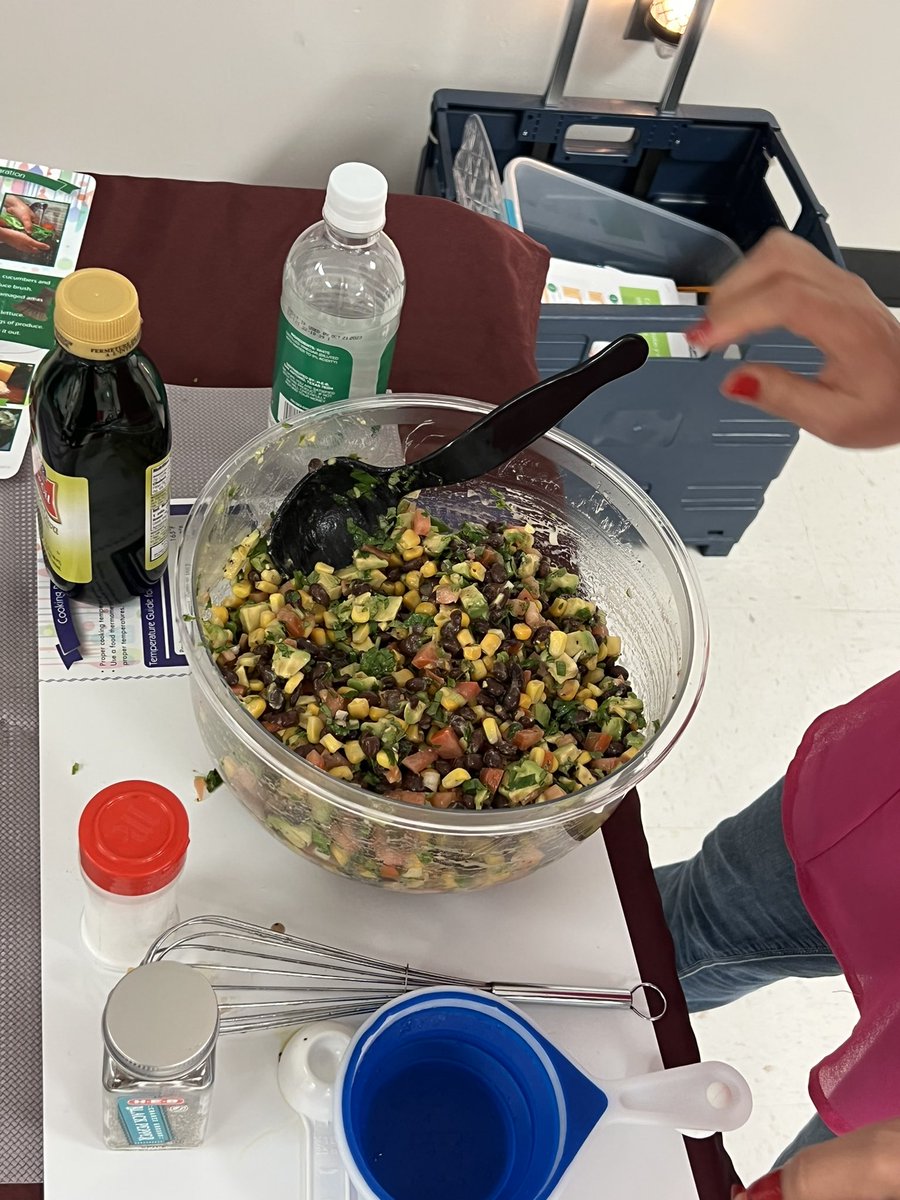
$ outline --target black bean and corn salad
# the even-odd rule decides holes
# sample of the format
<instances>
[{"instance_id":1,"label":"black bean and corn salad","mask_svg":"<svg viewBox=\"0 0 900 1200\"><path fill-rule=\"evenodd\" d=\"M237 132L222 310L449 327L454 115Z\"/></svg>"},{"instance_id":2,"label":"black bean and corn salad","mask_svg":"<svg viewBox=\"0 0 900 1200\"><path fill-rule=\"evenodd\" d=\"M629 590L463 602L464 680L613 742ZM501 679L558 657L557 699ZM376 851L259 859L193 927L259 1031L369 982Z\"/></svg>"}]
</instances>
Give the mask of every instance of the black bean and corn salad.
<instances>
[{"instance_id":1,"label":"black bean and corn salad","mask_svg":"<svg viewBox=\"0 0 900 1200\"><path fill-rule=\"evenodd\" d=\"M350 566L319 562L310 574L284 578L271 561L264 538L255 530L236 547L224 571L232 589L204 624L205 639L229 689L253 717L305 761L335 777L401 801L446 809L504 808L552 801L595 783L635 756L645 740L643 706L618 660L622 646L593 602L578 594L579 576L553 561L553 548L539 544L531 525L466 523L452 531L410 500L402 502L389 537L360 545Z\"/></svg>"}]
</instances>

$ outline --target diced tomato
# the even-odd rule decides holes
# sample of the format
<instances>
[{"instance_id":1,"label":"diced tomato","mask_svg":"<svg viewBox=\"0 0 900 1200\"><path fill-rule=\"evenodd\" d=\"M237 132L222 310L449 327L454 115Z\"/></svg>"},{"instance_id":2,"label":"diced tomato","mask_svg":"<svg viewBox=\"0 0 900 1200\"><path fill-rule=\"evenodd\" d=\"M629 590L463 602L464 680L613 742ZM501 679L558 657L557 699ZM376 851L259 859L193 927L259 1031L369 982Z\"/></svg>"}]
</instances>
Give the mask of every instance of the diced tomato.
<instances>
[{"instance_id":1,"label":"diced tomato","mask_svg":"<svg viewBox=\"0 0 900 1200\"><path fill-rule=\"evenodd\" d=\"M513 739L514 743L519 750L527 750L537 745L542 739L544 735L542 730L538 728L518 730Z\"/></svg>"},{"instance_id":2,"label":"diced tomato","mask_svg":"<svg viewBox=\"0 0 900 1200\"><path fill-rule=\"evenodd\" d=\"M480 560L485 566L489 566L501 560L501 557L494 548L486 546L483 550Z\"/></svg>"},{"instance_id":3,"label":"diced tomato","mask_svg":"<svg viewBox=\"0 0 900 1200\"><path fill-rule=\"evenodd\" d=\"M576 740L573 734L565 734L558 737L556 743L559 746L575 744Z\"/></svg>"},{"instance_id":4,"label":"diced tomato","mask_svg":"<svg viewBox=\"0 0 900 1200\"><path fill-rule=\"evenodd\" d=\"M360 848L361 840L347 828L340 826L334 826L331 830L332 841L339 846L351 853L355 852Z\"/></svg>"},{"instance_id":5,"label":"diced tomato","mask_svg":"<svg viewBox=\"0 0 900 1200\"><path fill-rule=\"evenodd\" d=\"M554 755L548 750L544 752L542 766L547 770L552 771L554 762Z\"/></svg>"},{"instance_id":6,"label":"diced tomato","mask_svg":"<svg viewBox=\"0 0 900 1200\"><path fill-rule=\"evenodd\" d=\"M328 689L319 694L333 716L342 709L346 709L347 701L335 691Z\"/></svg>"},{"instance_id":7,"label":"diced tomato","mask_svg":"<svg viewBox=\"0 0 900 1200\"><path fill-rule=\"evenodd\" d=\"M304 636L304 624L300 615L296 610L285 604L278 613L278 619L290 637L297 638Z\"/></svg>"},{"instance_id":8,"label":"diced tomato","mask_svg":"<svg viewBox=\"0 0 900 1200\"><path fill-rule=\"evenodd\" d=\"M526 685L531 680L532 676L532 671L527 669L523 670L523 681Z\"/></svg>"},{"instance_id":9,"label":"diced tomato","mask_svg":"<svg viewBox=\"0 0 900 1200\"><path fill-rule=\"evenodd\" d=\"M399 879L399 869L395 866L382 865L379 872L382 879L389 880L395 880Z\"/></svg>"},{"instance_id":10,"label":"diced tomato","mask_svg":"<svg viewBox=\"0 0 900 1200\"><path fill-rule=\"evenodd\" d=\"M402 778L402 773L396 764L384 769L385 779L390 784L396 784L401 782Z\"/></svg>"},{"instance_id":11,"label":"diced tomato","mask_svg":"<svg viewBox=\"0 0 900 1200\"><path fill-rule=\"evenodd\" d=\"M564 797L566 794L562 788L555 784L553 784L542 792L540 797L542 801L549 801Z\"/></svg>"},{"instance_id":12,"label":"diced tomato","mask_svg":"<svg viewBox=\"0 0 900 1200\"><path fill-rule=\"evenodd\" d=\"M591 764L594 769L601 770L608 773L617 768L621 763L621 759L617 757L601 757L593 759Z\"/></svg>"},{"instance_id":13,"label":"diced tomato","mask_svg":"<svg viewBox=\"0 0 900 1200\"><path fill-rule=\"evenodd\" d=\"M412 659L412 666L419 668L423 668L432 666L438 661L439 655L437 645L433 641L425 644Z\"/></svg>"},{"instance_id":14,"label":"diced tomato","mask_svg":"<svg viewBox=\"0 0 900 1200\"><path fill-rule=\"evenodd\" d=\"M504 773L503 768L483 768L479 774L479 778L482 784L489 789L492 794L496 792L502 781Z\"/></svg>"},{"instance_id":15,"label":"diced tomato","mask_svg":"<svg viewBox=\"0 0 900 1200\"><path fill-rule=\"evenodd\" d=\"M424 792L417 792L409 790L395 789L387 793L390 798L408 803L422 805L425 803L425 796ZM387 853L381 853L379 856L383 859L387 858ZM398 854L398 863L403 861L402 855Z\"/></svg>"},{"instance_id":16,"label":"diced tomato","mask_svg":"<svg viewBox=\"0 0 900 1200\"><path fill-rule=\"evenodd\" d=\"M417 509L413 518L412 525L413 532L421 536L427 535L431 530L431 519L427 514Z\"/></svg>"},{"instance_id":17,"label":"diced tomato","mask_svg":"<svg viewBox=\"0 0 900 1200\"><path fill-rule=\"evenodd\" d=\"M456 684L454 690L464 697L467 704L473 704L478 697L481 691L481 685L476 681L464 681Z\"/></svg>"},{"instance_id":18,"label":"diced tomato","mask_svg":"<svg viewBox=\"0 0 900 1200\"><path fill-rule=\"evenodd\" d=\"M460 794L458 790L451 790L449 791L440 791L435 793L430 797L429 802L432 807L441 808L448 808L458 801Z\"/></svg>"},{"instance_id":19,"label":"diced tomato","mask_svg":"<svg viewBox=\"0 0 900 1200\"><path fill-rule=\"evenodd\" d=\"M416 774L420 774L429 767L431 766L438 756L436 751L423 749L409 755L402 760L403 765Z\"/></svg>"},{"instance_id":20,"label":"diced tomato","mask_svg":"<svg viewBox=\"0 0 900 1200\"><path fill-rule=\"evenodd\" d=\"M436 587L434 594L435 599L438 605L449 605L455 603L459 598L458 593L449 587Z\"/></svg>"},{"instance_id":21,"label":"diced tomato","mask_svg":"<svg viewBox=\"0 0 900 1200\"><path fill-rule=\"evenodd\" d=\"M325 761L323 755L316 750L312 750L306 757L306 761L317 768L325 769Z\"/></svg>"},{"instance_id":22,"label":"diced tomato","mask_svg":"<svg viewBox=\"0 0 900 1200\"><path fill-rule=\"evenodd\" d=\"M538 598L528 589L523 588L520 592L517 598L520 601L524 601L529 604L535 604Z\"/></svg>"},{"instance_id":23,"label":"diced tomato","mask_svg":"<svg viewBox=\"0 0 900 1200\"><path fill-rule=\"evenodd\" d=\"M388 866L398 867L404 864L406 857L403 851L389 844L384 837L376 838L373 850L374 856L379 862ZM417 797L410 802L424 804L424 793L399 792L391 793L395 798Z\"/></svg>"},{"instance_id":24,"label":"diced tomato","mask_svg":"<svg viewBox=\"0 0 900 1200\"><path fill-rule=\"evenodd\" d=\"M458 757L463 754L463 747L456 733L449 726L434 732L429 736L429 742L435 749L439 757L450 760Z\"/></svg>"},{"instance_id":25,"label":"diced tomato","mask_svg":"<svg viewBox=\"0 0 900 1200\"><path fill-rule=\"evenodd\" d=\"M586 750L592 754L601 753L606 750L611 743L612 739L610 735L602 732L597 731L588 733L585 739L584 745Z\"/></svg>"},{"instance_id":26,"label":"diced tomato","mask_svg":"<svg viewBox=\"0 0 900 1200\"><path fill-rule=\"evenodd\" d=\"M323 756L326 769L330 770L337 767L348 766L348 762L344 755L338 752L328 752Z\"/></svg>"}]
</instances>

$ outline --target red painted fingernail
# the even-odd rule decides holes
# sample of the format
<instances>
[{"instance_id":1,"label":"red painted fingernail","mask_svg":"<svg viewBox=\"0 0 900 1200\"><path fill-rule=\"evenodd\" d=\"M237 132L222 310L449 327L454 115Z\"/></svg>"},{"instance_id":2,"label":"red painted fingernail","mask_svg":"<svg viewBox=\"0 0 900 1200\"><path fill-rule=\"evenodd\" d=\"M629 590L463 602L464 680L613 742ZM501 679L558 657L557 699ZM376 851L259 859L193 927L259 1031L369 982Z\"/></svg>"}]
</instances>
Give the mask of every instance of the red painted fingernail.
<instances>
[{"instance_id":1,"label":"red painted fingernail","mask_svg":"<svg viewBox=\"0 0 900 1200\"><path fill-rule=\"evenodd\" d=\"M751 1186L747 1193L747 1200L784 1200L781 1186L781 1174L779 1170L768 1174Z\"/></svg>"},{"instance_id":2,"label":"red painted fingernail","mask_svg":"<svg viewBox=\"0 0 900 1200\"><path fill-rule=\"evenodd\" d=\"M687 339L691 344L700 345L711 339L712 327L710 320L704 319L696 325L686 330L685 335Z\"/></svg>"},{"instance_id":3,"label":"red painted fingernail","mask_svg":"<svg viewBox=\"0 0 900 1200\"><path fill-rule=\"evenodd\" d=\"M746 1200L746 1193L739 1185L733 1185L731 1189L730 1200Z\"/></svg>"},{"instance_id":4,"label":"red painted fingernail","mask_svg":"<svg viewBox=\"0 0 900 1200\"><path fill-rule=\"evenodd\" d=\"M726 394L733 397L753 401L758 399L760 391L760 383L754 376L746 374L737 374L726 385Z\"/></svg>"}]
</instances>

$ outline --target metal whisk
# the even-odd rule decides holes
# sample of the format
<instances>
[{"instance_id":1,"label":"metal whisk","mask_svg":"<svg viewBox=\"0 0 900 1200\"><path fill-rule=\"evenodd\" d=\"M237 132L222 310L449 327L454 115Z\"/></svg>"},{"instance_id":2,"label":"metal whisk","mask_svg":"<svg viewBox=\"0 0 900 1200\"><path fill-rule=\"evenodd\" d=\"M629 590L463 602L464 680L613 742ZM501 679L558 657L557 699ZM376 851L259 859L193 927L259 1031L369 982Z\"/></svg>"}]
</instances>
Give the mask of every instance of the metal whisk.
<instances>
[{"instance_id":1,"label":"metal whisk","mask_svg":"<svg viewBox=\"0 0 900 1200\"><path fill-rule=\"evenodd\" d=\"M208 976L218 995L223 1034L291 1026L308 1022L367 1014L412 989L437 986L462 986L480 989L512 1002L558 1004L631 1010L644 1019L656 1022L664 1015L668 1002L656 984L640 983L630 990L475 981L378 960L224 916L208 915L187 920L166 931L149 949L144 962L172 959L198 967Z\"/></svg>"}]
</instances>

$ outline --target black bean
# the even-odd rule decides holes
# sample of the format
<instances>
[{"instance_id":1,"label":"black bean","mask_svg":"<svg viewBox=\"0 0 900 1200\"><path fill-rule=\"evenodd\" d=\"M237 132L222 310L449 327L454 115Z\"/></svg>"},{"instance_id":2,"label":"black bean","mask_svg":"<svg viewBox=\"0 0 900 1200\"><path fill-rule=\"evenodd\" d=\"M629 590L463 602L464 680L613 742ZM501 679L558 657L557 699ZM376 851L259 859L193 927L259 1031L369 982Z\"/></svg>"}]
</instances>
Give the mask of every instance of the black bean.
<instances>
[{"instance_id":1,"label":"black bean","mask_svg":"<svg viewBox=\"0 0 900 1200\"><path fill-rule=\"evenodd\" d=\"M498 698L503 695L505 688L504 684L499 680L495 678L486 678L482 683L483 690L488 692L492 696Z\"/></svg>"},{"instance_id":2,"label":"black bean","mask_svg":"<svg viewBox=\"0 0 900 1200\"><path fill-rule=\"evenodd\" d=\"M440 641L441 647L452 655L460 655L461 649L456 634L449 628L449 623L441 630Z\"/></svg>"},{"instance_id":3,"label":"black bean","mask_svg":"<svg viewBox=\"0 0 900 1200\"><path fill-rule=\"evenodd\" d=\"M327 608L330 604L330 598L328 593L320 583L313 583L309 589L310 595L316 603Z\"/></svg>"},{"instance_id":4,"label":"black bean","mask_svg":"<svg viewBox=\"0 0 900 1200\"><path fill-rule=\"evenodd\" d=\"M509 677L509 669L506 663L501 661L496 663L491 674L494 678L502 683L506 683Z\"/></svg>"},{"instance_id":5,"label":"black bean","mask_svg":"<svg viewBox=\"0 0 900 1200\"><path fill-rule=\"evenodd\" d=\"M472 773L477 773L482 769L483 761L481 754L469 751L464 757L463 762L465 769Z\"/></svg>"},{"instance_id":6,"label":"black bean","mask_svg":"<svg viewBox=\"0 0 900 1200\"><path fill-rule=\"evenodd\" d=\"M432 723L432 719L428 713L424 713L418 722L420 730L424 731L430 728Z\"/></svg>"},{"instance_id":7,"label":"black bean","mask_svg":"<svg viewBox=\"0 0 900 1200\"><path fill-rule=\"evenodd\" d=\"M492 801L492 808L504 808L509 807L510 803L507 797L504 796L498 791L495 795Z\"/></svg>"},{"instance_id":8,"label":"black bean","mask_svg":"<svg viewBox=\"0 0 900 1200\"><path fill-rule=\"evenodd\" d=\"M311 677L314 681L321 682L330 674L331 670L330 664L326 662L318 662L313 668L311 672Z\"/></svg>"},{"instance_id":9,"label":"black bean","mask_svg":"<svg viewBox=\"0 0 900 1200\"><path fill-rule=\"evenodd\" d=\"M536 722L526 713L520 718L520 723L523 729L532 728Z\"/></svg>"},{"instance_id":10,"label":"black bean","mask_svg":"<svg viewBox=\"0 0 900 1200\"><path fill-rule=\"evenodd\" d=\"M626 747L622 741L618 740L611 742L604 753L608 757L617 757L624 753Z\"/></svg>"},{"instance_id":11,"label":"black bean","mask_svg":"<svg viewBox=\"0 0 900 1200\"><path fill-rule=\"evenodd\" d=\"M469 731L469 725L465 717L459 713L454 713L450 718L449 724L451 729L459 736L466 735Z\"/></svg>"},{"instance_id":12,"label":"black bean","mask_svg":"<svg viewBox=\"0 0 900 1200\"><path fill-rule=\"evenodd\" d=\"M261 666L258 670L257 674L261 681L267 685L274 683L276 678L273 671L269 668L265 666Z\"/></svg>"},{"instance_id":13,"label":"black bean","mask_svg":"<svg viewBox=\"0 0 900 1200\"><path fill-rule=\"evenodd\" d=\"M379 739L375 736L371 734L366 734L360 740L360 746L367 757L374 758L381 748Z\"/></svg>"},{"instance_id":14,"label":"black bean","mask_svg":"<svg viewBox=\"0 0 900 1200\"><path fill-rule=\"evenodd\" d=\"M519 754L519 750L513 742L501 737L495 748L502 757L507 758L514 757Z\"/></svg>"},{"instance_id":15,"label":"black bean","mask_svg":"<svg viewBox=\"0 0 900 1200\"><path fill-rule=\"evenodd\" d=\"M489 580L484 583L482 590L484 596L488 603L493 605L499 596L500 592L500 586L491 580Z\"/></svg>"},{"instance_id":16,"label":"black bean","mask_svg":"<svg viewBox=\"0 0 900 1200\"><path fill-rule=\"evenodd\" d=\"M400 689L388 689L382 696L383 706L388 708L390 712L395 713L399 712L404 706L406 702L406 698Z\"/></svg>"},{"instance_id":17,"label":"black bean","mask_svg":"<svg viewBox=\"0 0 900 1200\"><path fill-rule=\"evenodd\" d=\"M495 747L491 747L483 753L483 762L485 767L492 768L500 768L505 765L503 758L499 752Z\"/></svg>"},{"instance_id":18,"label":"black bean","mask_svg":"<svg viewBox=\"0 0 900 1200\"><path fill-rule=\"evenodd\" d=\"M521 688L514 677L510 682L502 701L503 707L513 713L519 706L519 700L521 692Z\"/></svg>"},{"instance_id":19,"label":"black bean","mask_svg":"<svg viewBox=\"0 0 900 1200\"><path fill-rule=\"evenodd\" d=\"M364 699L372 706L379 706L380 702L379 696L373 691L370 690L359 693L359 698Z\"/></svg>"},{"instance_id":20,"label":"black bean","mask_svg":"<svg viewBox=\"0 0 900 1200\"><path fill-rule=\"evenodd\" d=\"M470 793L461 793L460 798L458 802L458 806L464 809L473 810L475 809L475 797Z\"/></svg>"},{"instance_id":21,"label":"black bean","mask_svg":"<svg viewBox=\"0 0 900 1200\"><path fill-rule=\"evenodd\" d=\"M490 533L486 540L486 544L492 548L497 549L501 548L503 544L503 539L500 533Z\"/></svg>"},{"instance_id":22,"label":"black bean","mask_svg":"<svg viewBox=\"0 0 900 1200\"><path fill-rule=\"evenodd\" d=\"M398 582L404 570L400 567L389 567L384 573L388 582Z\"/></svg>"},{"instance_id":23,"label":"black bean","mask_svg":"<svg viewBox=\"0 0 900 1200\"><path fill-rule=\"evenodd\" d=\"M487 528L489 532L502 534L506 528L506 524L504 522L495 520L488 523Z\"/></svg>"},{"instance_id":24,"label":"black bean","mask_svg":"<svg viewBox=\"0 0 900 1200\"><path fill-rule=\"evenodd\" d=\"M462 630L462 612L458 609L454 609L445 625L445 629L457 634Z\"/></svg>"},{"instance_id":25,"label":"black bean","mask_svg":"<svg viewBox=\"0 0 900 1200\"><path fill-rule=\"evenodd\" d=\"M504 564L498 561L492 564L489 569L488 574L491 580L498 584L502 584L506 582L508 578L507 570Z\"/></svg>"},{"instance_id":26,"label":"black bean","mask_svg":"<svg viewBox=\"0 0 900 1200\"><path fill-rule=\"evenodd\" d=\"M616 665L606 666L606 674L613 678L625 680L629 678L628 671L623 667ZM610 663L609 658L605 662Z\"/></svg>"},{"instance_id":27,"label":"black bean","mask_svg":"<svg viewBox=\"0 0 900 1200\"><path fill-rule=\"evenodd\" d=\"M474 732L471 739L469 748L472 753L481 753L485 746L487 739L482 729L478 728Z\"/></svg>"},{"instance_id":28,"label":"black bean","mask_svg":"<svg viewBox=\"0 0 900 1200\"><path fill-rule=\"evenodd\" d=\"M238 682L238 676L234 670L227 668L222 671L223 678L229 686L235 686Z\"/></svg>"},{"instance_id":29,"label":"black bean","mask_svg":"<svg viewBox=\"0 0 900 1200\"><path fill-rule=\"evenodd\" d=\"M428 681L421 678L414 678L407 683L407 689L412 692L419 692L428 689Z\"/></svg>"},{"instance_id":30,"label":"black bean","mask_svg":"<svg viewBox=\"0 0 900 1200\"><path fill-rule=\"evenodd\" d=\"M410 634L397 643L397 647L404 656L408 658L412 658L427 640L419 635L415 634Z\"/></svg>"},{"instance_id":31,"label":"black bean","mask_svg":"<svg viewBox=\"0 0 900 1200\"><path fill-rule=\"evenodd\" d=\"M452 769L451 760L439 759L433 764L433 767L442 779Z\"/></svg>"},{"instance_id":32,"label":"black bean","mask_svg":"<svg viewBox=\"0 0 900 1200\"><path fill-rule=\"evenodd\" d=\"M252 583L258 583L261 579L261 575L259 571L252 569L248 574L247 579Z\"/></svg>"},{"instance_id":33,"label":"black bean","mask_svg":"<svg viewBox=\"0 0 900 1200\"><path fill-rule=\"evenodd\" d=\"M471 622L470 627L474 637L478 640L482 639L485 636L489 629L489 624L486 620L477 619Z\"/></svg>"},{"instance_id":34,"label":"black bean","mask_svg":"<svg viewBox=\"0 0 900 1200\"><path fill-rule=\"evenodd\" d=\"M349 595L354 596L359 596L371 591L371 584L370 584L363 580L355 580L351 582L349 589Z\"/></svg>"},{"instance_id":35,"label":"black bean","mask_svg":"<svg viewBox=\"0 0 900 1200\"><path fill-rule=\"evenodd\" d=\"M270 716L267 714L266 719L269 723L274 725L279 728L288 728L297 723L297 715L296 710L289 709L274 714Z\"/></svg>"},{"instance_id":36,"label":"black bean","mask_svg":"<svg viewBox=\"0 0 900 1200\"><path fill-rule=\"evenodd\" d=\"M314 472L320 469L325 463L319 458L315 457L310 460L308 466L308 473Z\"/></svg>"},{"instance_id":37,"label":"black bean","mask_svg":"<svg viewBox=\"0 0 900 1200\"><path fill-rule=\"evenodd\" d=\"M579 725L589 723L592 719L593 715L587 708L578 708L573 716L574 723Z\"/></svg>"},{"instance_id":38,"label":"black bean","mask_svg":"<svg viewBox=\"0 0 900 1200\"><path fill-rule=\"evenodd\" d=\"M313 642L306 638L297 638L296 641L297 647L311 653L319 649Z\"/></svg>"},{"instance_id":39,"label":"black bean","mask_svg":"<svg viewBox=\"0 0 900 1200\"><path fill-rule=\"evenodd\" d=\"M414 772L406 770L403 774L403 788L416 792L425 791L425 786L420 776Z\"/></svg>"},{"instance_id":40,"label":"black bean","mask_svg":"<svg viewBox=\"0 0 900 1200\"><path fill-rule=\"evenodd\" d=\"M624 698L631 695L631 685L626 681L622 681L614 690L613 694Z\"/></svg>"},{"instance_id":41,"label":"black bean","mask_svg":"<svg viewBox=\"0 0 900 1200\"><path fill-rule=\"evenodd\" d=\"M543 579L547 577L552 569L550 563L546 560L542 560L538 566L537 573L538 578Z\"/></svg>"},{"instance_id":42,"label":"black bean","mask_svg":"<svg viewBox=\"0 0 900 1200\"><path fill-rule=\"evenodd\" d=\"M403 568L400 570L404 571L419 570L424 563L425 559L424 554L420 554L418 557L404 562Z\"/></svg>"}]
</instances>

